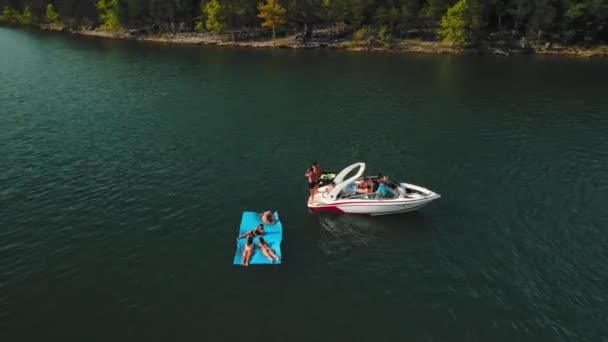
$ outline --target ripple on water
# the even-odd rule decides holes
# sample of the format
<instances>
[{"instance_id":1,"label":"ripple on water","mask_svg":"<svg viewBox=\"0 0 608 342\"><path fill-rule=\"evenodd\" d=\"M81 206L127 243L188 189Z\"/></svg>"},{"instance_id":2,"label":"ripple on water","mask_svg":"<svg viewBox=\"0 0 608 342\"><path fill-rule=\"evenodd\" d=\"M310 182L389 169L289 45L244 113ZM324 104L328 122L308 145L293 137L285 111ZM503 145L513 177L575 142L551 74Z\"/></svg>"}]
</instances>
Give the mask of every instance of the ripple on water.
<instances>
[{"instance_id":1,"label":"ripple on water","mask_svg":"<svg viewBox=\"0 0 608 342\"><path fill-rule=\"evenodd\" d=\"M35 326L46 339L61 339L59 329L49 325L79 315L85 327L111 326L113 331L129 331L144 326L153 336L171 326L178 339L191 340L197 317L212 317L210 323L225 323L219 314L258 297L243 297L243 284L281 296L282 301L263 303L276 312L289 312L272 319L278 335L301 331L301 320L312 312L327 329L324 336L370 339L381 335L403 341L409 334L430 340L529 340L595 341L605 336L608 266L606 222L608 148L606 102L588 95L606 87L591 76L605 69L596 63L591 75L580 61L561 62L573 72L590 76L574 94L563 91L571 84L544 84L540 91L533 75L521 74L531 64L543 70L559 70L532 59L509 61L509 69L519 76L496 85L494 73L480 74L479 68L497 66L487 60L448 58L349 55L328 69L337 56L288 54L276 59L262 52L249 53L202 49L170 50L127 47L35 39L24 33L5 54L24 53L0 60L2 114L0 126L0 318L27 328ZM334 169L362 159L375 171L411 179L444 195L441 200L417 213L386 217L306 215L302 171L313 158ZM271 270L234 268L230 263L241 212L276 206L286 221L285 265ZM248 59L266 62L276 74L262 74ZM220 337L237 330L218 324L212 333ZM174 312L190 312L194 318L175 319ZM86 339L91 330L80 334L71 329L77 339ZM337 316L351 326L335 326ZM55 82L66 77L72 82Z\"/></svg>"}]
</instances>

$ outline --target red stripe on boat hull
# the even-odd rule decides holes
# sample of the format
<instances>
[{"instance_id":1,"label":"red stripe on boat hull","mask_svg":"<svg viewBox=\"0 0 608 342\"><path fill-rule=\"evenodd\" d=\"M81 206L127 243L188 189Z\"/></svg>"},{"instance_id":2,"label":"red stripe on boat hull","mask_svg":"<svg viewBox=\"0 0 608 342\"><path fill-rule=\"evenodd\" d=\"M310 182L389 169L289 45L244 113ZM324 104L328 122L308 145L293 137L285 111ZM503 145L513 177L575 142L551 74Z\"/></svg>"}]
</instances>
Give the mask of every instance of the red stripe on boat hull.
<instances>
[{"instance_id":1,"label":"red stripe on boat hull","mask_svg":"<svg viewBox=\"0 0 608 342\"><path fill-rule=\"evenodd\" d=\"M340 213L344 213L344 211L337 207L333 206L324 206L320 207L309 207L309 209L315 212L327 212Z\"/></svg>"}]
</instances>

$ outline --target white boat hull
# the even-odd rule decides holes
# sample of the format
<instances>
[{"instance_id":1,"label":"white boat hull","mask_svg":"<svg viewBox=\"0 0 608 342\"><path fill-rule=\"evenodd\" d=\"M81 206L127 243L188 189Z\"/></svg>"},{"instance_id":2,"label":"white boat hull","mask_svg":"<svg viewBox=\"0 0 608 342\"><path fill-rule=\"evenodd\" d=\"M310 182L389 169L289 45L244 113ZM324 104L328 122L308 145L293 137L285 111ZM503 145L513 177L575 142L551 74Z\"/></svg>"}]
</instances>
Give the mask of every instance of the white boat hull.
<instances>
[{"instance_id":1,"label":"white boat hull","mask_svg":"<svg viewBox=\"0 0 608 342\"><path fill-rule=\"evenodd\" d=\"M369 194L363 198L347 199L340 199L334 200L328 199L328 192L323 186L308 204L308 208L312 211L318 211L353 214L383 215L400 213L417 210L440 198L440 195L424 188L409 184L404 183L400 183L400 186L416 192L388 199L379 198L374 194Z\"/></svg>"}]
</instances>

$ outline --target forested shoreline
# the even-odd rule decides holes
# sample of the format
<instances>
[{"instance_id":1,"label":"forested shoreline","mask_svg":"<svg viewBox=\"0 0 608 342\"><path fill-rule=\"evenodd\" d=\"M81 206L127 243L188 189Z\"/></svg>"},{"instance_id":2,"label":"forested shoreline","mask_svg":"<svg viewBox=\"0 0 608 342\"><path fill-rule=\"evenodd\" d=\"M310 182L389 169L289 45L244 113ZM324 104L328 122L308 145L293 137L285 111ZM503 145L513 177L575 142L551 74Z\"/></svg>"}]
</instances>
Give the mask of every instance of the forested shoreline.
<instances>
[{"instance_id":1,"label":"forested shoreline","mask_svg":"<svg viewBox=\"0 0 608 342\"><path fill-rule=\"evenodd\" d=\"M446 48L463 49L485 46L499 46L525 48L573 47L599 49L608 53L608 49L603 45L608 44L608 0L201 0L0 0L0 23L17 25L30 25L60 30L85 31L98 31L124 37L196 34L218 37L218 41L240 42L247 41L272 41L289 37L293 44L306 44L310 42L340 43L344 46L394 48L404 46L404 42L437 43Z\"/></svg>"}]
</instances>

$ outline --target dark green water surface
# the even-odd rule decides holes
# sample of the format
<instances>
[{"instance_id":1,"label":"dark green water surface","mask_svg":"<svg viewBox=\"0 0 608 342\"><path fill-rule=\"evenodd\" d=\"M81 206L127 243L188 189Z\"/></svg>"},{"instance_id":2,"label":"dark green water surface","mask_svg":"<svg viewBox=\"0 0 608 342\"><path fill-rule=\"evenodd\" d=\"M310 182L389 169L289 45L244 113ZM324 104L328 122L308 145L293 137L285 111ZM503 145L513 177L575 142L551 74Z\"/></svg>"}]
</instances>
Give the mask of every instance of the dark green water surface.
<instances>
[{"instance_id":1,"label":"dark green water surface","mask_svg":"<svg viewBox=\"0 0 608 342\"><path fill-rule=\"evenodd\" d=\"M605 341L608 337L608 60L526 57L438 56L163 46L143 43L76 38L68 35L0 29L0 341ZM444 197L419 212L386 217L320 215L307 212L305 169L312 160L335 170L357 161L367 161L369 171L428 187ZM242 268L231 264L242 210L279 209L285 225L282 266Z\"/></svg>"}]
</instances>

